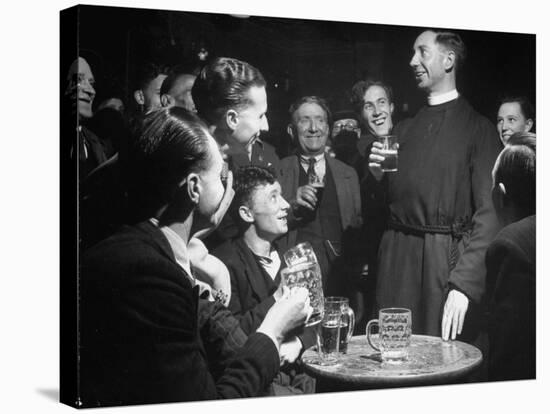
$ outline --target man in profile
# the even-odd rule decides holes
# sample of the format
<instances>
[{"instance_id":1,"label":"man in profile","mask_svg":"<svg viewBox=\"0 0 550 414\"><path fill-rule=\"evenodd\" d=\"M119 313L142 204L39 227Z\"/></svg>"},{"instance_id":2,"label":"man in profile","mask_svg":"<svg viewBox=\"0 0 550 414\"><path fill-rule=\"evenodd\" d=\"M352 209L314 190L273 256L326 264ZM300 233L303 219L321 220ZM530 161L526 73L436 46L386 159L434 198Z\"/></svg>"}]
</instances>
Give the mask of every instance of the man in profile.
<instances>
[{"instance_id":1,"label":"man in profile","mask_svg":"<svg viewBox=\"0 0 550 414\"><path fill-rule=\"evenodd\" d=\"M504 149L497 158L493 172L493 201L500 223L504 226L489 246L486 257L487 273L487 290L489 301L489 318L488 329L489 335L488 380L505 380L534 379L536 369L536 135L526 132L518 132L510 137Z\"/></svg>"},{"instance_id":2,"label":"man in profile","mask_svg":"<svg viewBox=\"0 0 550 414\"><path fill-rule=\"evenodd\" d=\"M497 228L496 219L491 202L491 170L501 146L493 125L485 118L478 114L456 89L456 75L466 56L465 45L458 34L446 31L426 30L418 36L414 44L410 66L419 89L426 93L428 102L414 117L399 124L394 131L399 141L399 164L397 172L383 173L380 164L384 159L380 143L374 141L369 160L369 171L384 191L389 212L387 228L383 234L378 257L377 302L380 307L404 307L412 310L413 332L419 334L440 335L446 340L463 333L460 339L474 341L479 331L475 324L482 318L474 312L479 305L485 288L485 252ZM467 311L470 317L468 323L464 323Z\"/></svg>"},{"instance_id":3,"label":"man in profile","mask_svg":"<svg viewBox=\"0 0 550 414\"><path fill-rule=\"evenodd\" d=\"M202 68L192 88L192 97L199 116L205 121L220 147L230 170L235 171L241 166L252 165L272 168L278 171L279 159L271 145L261 140L261 135L268 131L266 82L261 72L255 67L246 62L233 58L221 57L214 60ZM210 236L206 241L209 248L214 248L224 241L237 236L237 227L231 218L226 216L223 222L215 233Z\"/></svg>"}]
</instances>

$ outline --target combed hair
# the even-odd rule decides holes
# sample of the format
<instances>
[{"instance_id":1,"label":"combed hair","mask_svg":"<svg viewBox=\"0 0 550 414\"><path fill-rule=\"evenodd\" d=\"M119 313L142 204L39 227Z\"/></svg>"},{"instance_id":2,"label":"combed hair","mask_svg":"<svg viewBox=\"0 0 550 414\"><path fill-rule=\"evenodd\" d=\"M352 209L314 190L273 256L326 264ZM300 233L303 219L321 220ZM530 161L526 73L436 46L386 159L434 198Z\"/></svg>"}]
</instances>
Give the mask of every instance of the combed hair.
<instances>
[{"instance_id":1,"label":"combed hair","mask_svg":"<svg viewBox=\"0 0 550 414\"><path fill-rule=\"evenodd\" d=\"M504 183L508 197L519 207L523 214L528 215L534 214L536 209L536 135L528 132L519 132L512 135L498 157L497 164L494 174L495 184Z\"/></svg>"},{"instance_id":2,"label":"combed hair","mask_svg":"<svg viewBox=\"0 0 550 414\"><path fill-rule=\"evenodd\" d=\"M202 68L196 79L192 89L192 97L200 117L204 119L209 125L216 125L228 109L240 110L251 103L246 94L252 86L265 87L266 83L264 77L258 69L247 63L233 58L221 57L215 59Z\"/></svg>"},{"instance_id":3,"label":"combed hair","mask_svg":"<svg viewBox=\"0 0 550 414\"><path fill-rule=\"evenodd\" d=\"M181 76L186 75L193 76L197 76L198 70L194 67L189 64L179 64L171 67L168 73L161 86L160 95L168 94L176 82Z\"/></svg>"},{"instance_id":4,"label":"combed hair","mask_svg":"<svg viewBox=\"0 0 550 414\"><path fill-rule=\"evenodd\" d=\"M433 30L436 34L435 41L440 45L449 50L453 51L455 55L456 70L462 68L467 56L467 51L466 46L463 41L459 34L453 32L447 31Z\"/></svg>"},{"instance_id":5,"label":"combed hair","mask_svg":"<svg viewBox=\"0 0 550 414\"><path fill-rule=\"evenodd\" d=\"M182 108L174 107L155 111L145 116L136 126L129 150L128 159L129 195L132 205L137 206L149 216L157 209L170 202L183 179L190 173L199 171L205 168L209 159L208 132L203 122L194 114Z\"/></svg>"},{"instance_id":6,"label":"combed hair","mask_svg":"<svg viewBox=\"0 0 550 414\"><path fill-rule=\"evenodd\" d=\"M289 109L290 118L292 123L295 124L295 113L303 104L308 103L313 103L318 105L325 111L327 118L328 125L332 125L332 114L330 109L326 100L320 97L316 96L303 96L292 103Z\"/></svg>"},{"instance_id":7,"label":"combed hair","mask_svg":"<svg viewBox=\"0 0 550 414\"><path fill-rule=\"evenodd\" d=\"M506 96L499 101L498 107L506 103L518 103L521 111L525 119L530 119L535 121L535 109L532 103L528 99L527 97L523 96Z\"/></svg>"},{"instance_id":8,"label":"combed hair","mask_svg":"<svg viewBox=\"0 0 550 414\"><path fill-rule=\"evenodd\" d=\"M351 90L351 95L350 100L353 107L356 113L360 115L363 109L364 103L364 96L366 92L369 88L373 86L377 86L382 87L385 91L389 101L389 103L393 103L393 92L391 87L385 83L379 80L368 79L356 82L353 86Z\"/></svg>"}]
</instances>

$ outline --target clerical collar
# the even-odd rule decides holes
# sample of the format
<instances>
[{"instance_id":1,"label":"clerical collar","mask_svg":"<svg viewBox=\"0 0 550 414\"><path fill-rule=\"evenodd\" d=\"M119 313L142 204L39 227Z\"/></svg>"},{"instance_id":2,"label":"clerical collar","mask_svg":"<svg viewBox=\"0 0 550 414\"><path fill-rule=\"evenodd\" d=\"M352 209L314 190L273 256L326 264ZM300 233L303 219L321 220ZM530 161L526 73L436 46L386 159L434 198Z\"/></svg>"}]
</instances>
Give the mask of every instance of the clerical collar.
<instances>
[{"instance_id":1,"label":"clerical collar","mask_svg":"<svg viewBox=\"0 0 550 414\"><path fill-rule=\"evenodd\" d=\"M428 105L432 106L441 104L457 99L459 96L458 92L456 89L452 89L454 90L439 95L433 96L428 96Z\"/></svg>"}]
</instances>

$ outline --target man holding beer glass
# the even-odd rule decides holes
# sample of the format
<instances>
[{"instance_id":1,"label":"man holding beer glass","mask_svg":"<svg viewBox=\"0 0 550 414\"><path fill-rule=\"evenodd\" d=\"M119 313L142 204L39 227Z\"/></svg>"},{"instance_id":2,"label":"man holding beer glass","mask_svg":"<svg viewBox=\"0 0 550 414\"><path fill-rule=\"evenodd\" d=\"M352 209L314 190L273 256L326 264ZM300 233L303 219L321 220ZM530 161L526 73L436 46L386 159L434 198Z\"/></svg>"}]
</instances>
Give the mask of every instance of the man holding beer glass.
<instances>
[{"instance_id":1,"label":"man holding beer glass","mask_svg":"<svg viewBox=\"0 0 550 414\"><path fill-rule=\"evenodd\" d=\"M456 90L456 71L465 59L465 45L457 33L427 30L416 39L410 64L418 86L428 97L428 105L422 108L415 117L399 124L394 131L399 143L399 164L396 172L383 172L382 165L384 160L383 143L374 142L369 158L369 171L386 191L386 200L389 211L388 226L383 235L379 252L377 290L377 302L380 307L404 307L412 310L412 332L419 334L440 335L446 340L461 334L464 326L469 329L475 326L463 323L467 312L478 304L484 291L485 279L484 255L496 227L495 215L491 205L491 169L501 146L493 127L487 119L478 114ZM475 339L476 333L474 328L471 332L464 332L461 339L471 341Z\"/></svg>"},{"instance_id":2,"label":"man holding beer glass","mask_svg":"<svg viewBox=\"0 0 550 414\"><path fill-rule=\"evenodd\" d=\"M289 232L285 240L285 246L289 248L305 241L311 242L321 269L325 294L330 295L346 295L350 292L342 291L346 286L346 280L342 278L345 270L339 265L337 274L330 275L335 262L346 249L341 248L345 233L361 226L361 204L357 174L353 168L325 154L326 143L330 132L331 116L329 108L324 99L314 96L306 96L297 100L290 108L291 121L287 131L297 143L297 154L287 157L281 161L280 180L284 198L288 200L291 206L289 213Z\"/></svg>"}]
</instances>

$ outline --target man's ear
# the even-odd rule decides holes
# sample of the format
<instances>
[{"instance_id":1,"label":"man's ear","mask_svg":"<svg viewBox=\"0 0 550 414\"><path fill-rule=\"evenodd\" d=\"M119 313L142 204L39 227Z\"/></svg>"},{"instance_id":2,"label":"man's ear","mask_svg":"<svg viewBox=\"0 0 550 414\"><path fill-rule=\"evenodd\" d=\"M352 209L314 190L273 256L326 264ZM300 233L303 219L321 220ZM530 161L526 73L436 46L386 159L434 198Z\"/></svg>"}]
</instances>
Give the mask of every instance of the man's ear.
<instances>
[{"instance_id":1,"label":"man's ear","mask_svg":"<svg viewBox=\"0 0 550 414\"><path fill-rule=\"evenodd\" d=\"M173 97L167 94L163 94L160 98L161 106L164 108L173 106Z\"/></svg>"},{"instance_id":2,"label":"man's ear","mask_svg":"<svg viewBox=\"0 0 550 414\"><path fill-rule=\"evenodd\" d=\"M140 105L144 105L145 104L144 99L144 95L142 90L140 89L134 91L134 98L136 102Z\"/></svg>"},{"instance_id":3,"label":"man's ear","mask_svg":"<svg viewBox=\"0 0 550 414\"><path fill-rule=\"evenodd\" d=\"M254 222L254 219L251 211L249 207L242 205L241 205L238 210L239 215L241 219L245 222L250 224Z\"/></svg>"},{"instance_id":4,"label":"man's ear","mask_svg":"<svg viewBox=\"0 0 550 414\"><path fill-rule=\"evenodd\" d=\"M199 176L195 173L191 173L180 183L180 187L185 186L190 200L194 205L198 205L200 198L201 189Z\"/></svg>"},{"instance_id":5,"label":"man's ear","mask_svg":"<svg viewBox=\"0 0 550 414\"><path fill-rule=\"evenodd\" d=\"M288 134L291 138L293 140L295 139L295 135L293 126L292 124L288 124L287 128L287 132Z\"/></svg>"},{"instance_id":6,"label":"man's ear","mask_svg":"<svg viewBox=\"0 0 550 414\"><path fill-rule=\"evenodd\" d=\"M232 109L229 109L226 113L225 117L227 126L232 132L236 129L239 122L239 116L238 112Z\"/></svg>"},{"instance_id":7,"label":"man's ear","mask_svg":"<svg viewBox=\"0 0 550 414\"><path fill-rule=\"evenodd\" d=\"M391 104L390 102L390 115L393 115L395 106L394 105L393 101Z\"/></svg>"},{"instance_id":8,"label":"man's ear","mask_svg":"<svg viewBox=\"0 0 550 414\"><path fill-rule=\"evenodd\" d=\"M454 67L456 62L456 56L454 51L450 50L449 50L445 52L444 62L444 67L446 72L450 72Z\"/></svg>"},{"instance_id":9,"label":"man's ear","mask_svg":"<svg viewBox=\"0 0 550 414\"><path fill-rule=\"evenodd\" d=\"M525 132L530 132L532 128L534 123L532 119L531 120L530 118L526 120Z\"/></svg>"}]
</instances>

